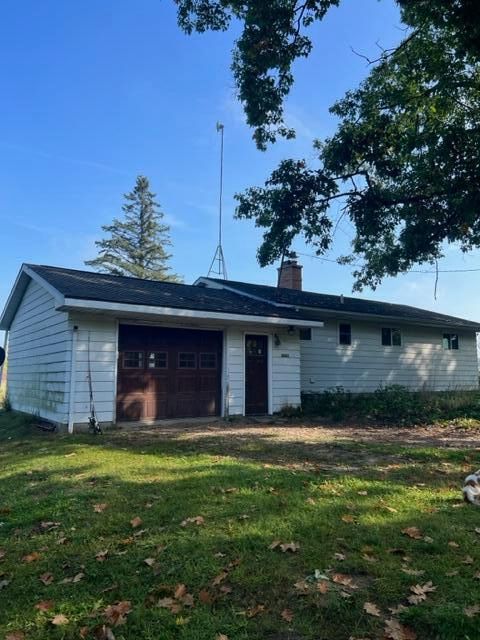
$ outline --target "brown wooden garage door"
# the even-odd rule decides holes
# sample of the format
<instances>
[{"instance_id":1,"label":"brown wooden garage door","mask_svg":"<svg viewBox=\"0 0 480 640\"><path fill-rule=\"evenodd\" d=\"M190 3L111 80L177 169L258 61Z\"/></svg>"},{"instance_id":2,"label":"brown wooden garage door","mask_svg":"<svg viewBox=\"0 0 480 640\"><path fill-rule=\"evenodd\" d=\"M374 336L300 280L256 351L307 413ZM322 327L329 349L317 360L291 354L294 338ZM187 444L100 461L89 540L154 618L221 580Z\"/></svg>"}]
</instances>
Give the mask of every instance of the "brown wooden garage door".
<instances>
[{"instance_id":1,"label":"brown wooden garage door","mask_svg":"<svg viewBox=\"0 0 480 640\"><path fill-rule=\"evenodd\" d=\"M117 385L117 421L210 416L220 415L222 349L222 332L125 325L119 325L119 351Z\"/></svg>"}]
</instances>

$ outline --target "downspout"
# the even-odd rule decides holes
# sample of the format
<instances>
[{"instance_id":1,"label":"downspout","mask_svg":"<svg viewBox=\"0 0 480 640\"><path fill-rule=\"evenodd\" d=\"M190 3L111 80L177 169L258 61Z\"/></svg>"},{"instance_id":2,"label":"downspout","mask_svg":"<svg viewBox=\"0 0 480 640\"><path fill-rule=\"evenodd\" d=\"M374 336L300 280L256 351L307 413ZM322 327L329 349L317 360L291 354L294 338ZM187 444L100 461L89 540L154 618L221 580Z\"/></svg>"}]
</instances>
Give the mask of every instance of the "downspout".
<instances>
[{"instance_id":1,"label":"downspout","mask_svg":"<svg viewBox=\"0 0 480 640\"><path fill-rule=\"evenodd\" d=\"M8 330L5 330L4 337L4 342L3 346L5 353L5 360L1 367L0 368L0 388L3 382L3 375L5 367L7 363L7 359L8 355L7 351L8 341Z\"/></svg>"},{"instance_id":2,"label":"downspout","mask_svg":"<svg viewBox=\"0 0 480 640\"><path fill-rule=\"evenodd\" d=\"M72 335L71 360L70 382L69 399L68 426L68 433L73 435L74 427L75 388L76 386L76 356L78 337L78 326L74 325Z\"/></svg>"}]
</instances>

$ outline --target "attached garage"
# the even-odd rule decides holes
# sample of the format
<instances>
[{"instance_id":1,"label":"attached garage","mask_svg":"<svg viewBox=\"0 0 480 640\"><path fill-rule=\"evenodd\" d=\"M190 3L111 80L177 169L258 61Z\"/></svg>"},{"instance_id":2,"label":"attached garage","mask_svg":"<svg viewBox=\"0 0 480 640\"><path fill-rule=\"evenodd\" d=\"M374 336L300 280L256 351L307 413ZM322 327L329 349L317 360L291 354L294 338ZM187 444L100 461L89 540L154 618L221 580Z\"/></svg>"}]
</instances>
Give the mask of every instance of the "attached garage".
<instances>
[{"instance_id":1,"label":"attached garage","mask_svg":"<svg viewBox=\"0 0 480 640\"><path fill-rule=\"evenodd\" d=\"M117 406L117 421L155 420L167 418L208 417L221 415L221 383L223 335L221 331L215 331L128 325L120 325L118 341Z\"/></svg>"}]
</instances>

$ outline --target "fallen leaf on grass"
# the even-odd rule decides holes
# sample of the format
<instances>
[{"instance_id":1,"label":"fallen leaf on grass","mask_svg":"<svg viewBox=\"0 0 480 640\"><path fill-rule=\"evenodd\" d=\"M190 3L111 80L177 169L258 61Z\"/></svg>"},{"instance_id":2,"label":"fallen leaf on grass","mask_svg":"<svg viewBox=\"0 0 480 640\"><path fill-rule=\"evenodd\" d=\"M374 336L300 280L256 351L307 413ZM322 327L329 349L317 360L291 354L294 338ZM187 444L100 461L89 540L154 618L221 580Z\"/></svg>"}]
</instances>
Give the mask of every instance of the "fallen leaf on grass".
<instances>
[{"instance_id":1,"label":"fallen leaf on grass","mask_svg":"<svg viewBox=\"0 0 480 640\"><path fill-rule=\"evenodd\" d=\"M346 523L355 523L355 517L350 514L346 514L341 517L341 520Z\"/></svg>"},{"instance_id":2,"label":"fallen leaf on grass","mask_svg":"<svg viewBox=\"0 0 480 640\"><path fill-rule=\"evenodd\" d=\"M211 604L214 602L215 598L207 589L203 589L199 592L198 596L199 600L204 604Z\"/></svg>"},{"instance_id":3,"label":"fallen leaf on grass","mask_svg":"<svg viewBox=\"0 0 480 640\"><path fill-rule=\"evenodd\" d=\"M459 548L459 544L454 541L449 541L448 544L451 548Z\"/></svg>"},{"instance_id":4,"label":"fallen leaf on grass","mask_svg":"<svg viewBox=\"0 0 480 640\"><path fill-rule=\"evenodd\" d=\"M480 534L480 527L475 527L474 531L476 532L474 533Z\"/></svg>"},{"instance_id":5,"label":"fallen leaf on grass","mask_svg":"<svg viewBox=\"0 0 480 640\"><path fill-rule=\"evenodd\" d=\"M37 561L41 558L41 555L37 552L32 552L22 557L22 562L27 563L31 563Z\"/></svg>"},{"instance_id":6,"label":"fallen leaf on grass","mask_svg":"<svg viewBox=\"0 0 480 640\"><path fill-rule=\"evenodd\" d=\"M480 611L480 605L476 604L478 605L468 606L470 607L465 607L463 611L466 616L471 618L472 617L476 616Z\"/></svg>"},{"instance_id":7,"label":"fallen leaf on grass","mask_svg":"<svg viewBox=\"0 0 480 640\"><path fill-rule=\"evenodd\" d=\"M6 587L10 584L10 580L3 579L1 580L0 581L0 590L1 590Z\"/></svg>"},{"instance_id":8,"label":"fallen leaf on grass","mask_svg":"<svg viewBox=\"0 0 480 640\"><path fill-rule=\"evenodd\" d=\"M46 586L50 585L54 580L54 577L52 573L46 572L39 576L39 580Z\"/></svg>"},{"instance_id":9,"label":"fallen leaf on grass","mask_svg":"<svg viewBox=\"0 0 480 640\"><path fill-rule=\"evenodd\" d=\"M334 558L339 561L344 561L346 557L345 554L341 553L334 553Z\"/></svg>"},{"instance_id":10,"label":"fallen leaf on grass","mask_svg":"<svg viewBox=\"0 0 480 640\"><path fill-rule=\"evenodd\" d=\"M126 623L126 617L131 610L131 601L120 601L115 604L107 606L104 613L105 618L110 625L117 626L122 625Z\"/></svg>"},{"instance_id":11,"label":"fallen leaf on grass","mask_svg":"<svg viewBox=\"0 0 480 640\"><path fill-rule=\"evenodd\" d=\"M289 543L285 543L280 545L280 550L284 553L288 551L292 552L296 552L300 547L299 543L291 542Z\"/></svg>"},{"instance_id":12,"label":"fallen leaf on grass","mask_svg":"<svg viewBox=\"0 0 480 640\"><path fill-rule=\"evenodd\" d=\"M323 580L323 581L318 582L316 587L317 591L321 593L323 595L327 593L329 589L329 585L328 582L327 582Z\"/></svg>"},{"instance_id":13,"label":"fallen leaf on grass","mask_svg":"<svg viewBox=\"0 0 480 640\"><path fill-rule=\"evenodd\" d=\"M228 636L224 634L221 633L216 635L215 640L229 640Z\"/></svg>"},{"instance_id":14,"label":"fallen leaf on grass","mask_svg":"<svg viewBox=\"0 0 480 640\"><path fill-rule=\"evenodd\" d=\"M336 573L332 575L332 581L343 586L348 587L352 589L354 589L359 588L354 584L353 580L352 576L351 576L344 574L338 573Z\"/></svg>"},{"instance_id":15,"label":"fallen leaf on grass","mask_svg":"<svg viewBox=\"0 0 480 640\"><path fill-rule=\"evenodd\" d=\"M93 509L95 513L101 513L107 508L108 504L106 503L98 503L93 505Z\"/></svg>"},{"instance_id":16,"label":"fallen leaf on grass","mask_svg":"<svg viewBox=\"0 0 480 640\"><path fill-rule=\"evenodd\" d=\"M401 624L398 620L392 618L385 621L385 629L384 627L385 638L392 640L416 640L417 638L416 634L412 629Z\"/></svg>"},{"instance_id":17,"label":"fallen leaf on grass","mask_svg":"<svg viewBox=\"0 0 480 640\"><path fill-rule=\"evenodd\" d=\"M363 610L368 614L372 616L379 617L381 616L381 613L377 605L373 603L369 602L365 602L363 606Z\"/></svg>"},{"instance_id":18,"label":"fallen leaf on grass","mask_svg":"<svg viewBox=\"0 0 480 640\"><path fill-rule=\"evenodd\" d=\"M452 577L458 575L459 571L457 570L452 570L450 571L445 573L445 576L450 577Z\"/></svg>"},{"instance_id":19,"label":"fallen leaf on grass","mask_svg":"<svg viewBox=\"0 0 480 640\"><path fill-rule=\"evenodd\" d=\"M287 622L292 622L294 616L293 611L287 608L288 609L284 609L281 613L281 617Z\"/></svg>"},{"instance_id":20,"label":"fallen leaf on grass","mask_svg":"<svg viewBox=\"0 0 480 640\"><path fill-rule=\"evenodd\" d=\"M252 618L265 611L265 605L259 604L256 605L247 609L245 613L248 618Z\"/></svg>"},{"instance_id":21,"label":"fallen leaf on grass","mask_svg":"<svg viewBox=\"0 0 480 640\"><path fill-rule=\"evenodd\" d=\"M21 631L14 631L9 633L5 636L5 640L25 640L25 634Z\"/></svg>"},{"instance_id":22,"label":"fallen leaf on grass","mask_svg":"<svg viewBox=\"0 0 480 640\"><path fill-rule=\"evenodd\" d=\"M60 626L65 625L69 623L69 620L65 615L61 614L57 614L51 621L52 624L56 626Z\"/></svg>"},{"instance_id":23,"label":"fallen leaf on grass","mask_svg":"<svg viewBox=\"0 0 480 640\"><path fill-rule=\"evenodd\" d=\"M130 521L132 528L136 528L140 526L142 524L142 520L139 516L135 517Z\"/></svg>"},{"instance_id":24,"label":"fallen leaf on grass","mask_svg":"<svg viewBox=\"0 0 480 640\"><path fill-rule=\"evenodd\" d=\"M185 527L189 524L195 524L198 526L202 525L206 522L205 521L203 516L199 515L200 516L191 517L184 519L181 523L181 527Z\"/></svg>"},{"instance_id":25,"label":"fallen leaf on grass","mask_svg":"<svg viewBox=\"0 0 480 640\"><path fill-rule=\"evenodd\" d=\"M43 600L45 601L41 601L34 605L34 608L40 611L45 612L49 611L54 608L55 604L52 600Z\"/></svg>"},{"instance_id":26,"label":"fallen leaf on grass","mask_svg":"<svg viewBox=\"0 0 480 640\"><path fill-rule=\"evenodd\" d=\"M4 549L0 549L0 560L1 562L4 558L6 554L6 551Z\"/></svg>"},{"instance_id":27,"label":"fallen leaf on grass","mask_svg":"<svg viewBox=\"0 0 480 640\"><path fill-rule=\"evenodd\" d=\"M423 570L416 570L408 567L402 566L401 571L404 573L408 575L415 576L420 576L424 574L426 572Z\"/></svg>"},{"instance_id":28,"label":"fallen leaf on grass","mask_svg":"<svg viewBox=\"0 0 480 640\"><path fill-rule=\"evenodd\" d=\"M212 586L217 586L228 576L228 572L226 571L221 571L212 581Z\"/></svg>"},{"instance_id":29,"label":"fallen leaf on grass","mask_svg":"<svg viewBox=\"0 0 480 640\"><path fill-rule=\"evenodd\" d=\"M43 530L49 531L60 526L62 524L59 522L44 521L40 522L40 528Z\"/></svg>"},{"instance_id":30,"label":"fallen leaf on grass","mask_svg":"<svg viewBox=\"0 0 480 640\"><path fill-rule=\"evenodd\" d=\"M104 562L107 558L109 552L108 550L104 550L98 552L95 557L98 563L99 562Z\"/></svg>"},{"instance_id":31,"label":"fallen leaf on grass","mask_svg":"<svg viewBox=\"0 0 480 640\"><path fill-rule=\"evenodd\" d=\"M408 601L411 604L418 604L426 599L428 593L433 592L437 589L433 586L431 580L423 585L418 584L410 587L410 591L415 595L409 596Z\"/></svg>"},{"instance_id":32,"label":"fallen leaf on grass","mask_svg":"<svg viewBox=\"0 0 480 640\"><path fill-rule=\"evenodd\" d=\"M156 562L155 558L147 558L143 561L147 566L151 567L154 566Z\"/></svg>"},{"instance_id":33,"label":"fallen leaf on grass","mask_svg":"<svg viewBox=\"0 0 480 640\"><path fill-rule=\"evenodd\" d=\"M95 627L93 631L93 635L96 640L115 640L115 637L110 627L108 627L105 625L100 625Z\"/></svg>"},{"instance_id":34,"label":"fallen leaf on grass","mask_svg":"<svg viewBox=\"0 0 480 640\"><path fill-rule=\"evenodd\" d=\"M368 492L363 490L361 491L357 491L358 496L359 495L364 496L368 495Z\"/></svg>"},{"instance_id":35,"label":"fallen leaf on grass","mask_svg":"<svg viewBox=\"0 0 480 640\"><path fill-rule=\"evenodd\" d=\"M402 533L410 538L418 540L423 539L423 536L419 528L415 527L409 527L402 529Z\"/></svg>"},{"instance_id":36,"label":"fallen leaf on grass","mask_svg":"<svg viewBox=\"0 0 480 640\"><path fill-rule=\"evenodd\" d=\"M305 579L297 581L294 585L294 588L298 591L300 595L304 595L308 594L310 590L310 586Z\"/></svg>"},{"instance_id":37,"label":"fallen leaf on grass","mask_svg":"<svg viewBox=\"0 0 480 640\"><path fill-rule=\"evenodd\" d=\"M468 565L473 564L474 561L472 557L468 555L468 556L464 557L466 558L461 562L464 564Z\"/></svg>"}]
</instances>

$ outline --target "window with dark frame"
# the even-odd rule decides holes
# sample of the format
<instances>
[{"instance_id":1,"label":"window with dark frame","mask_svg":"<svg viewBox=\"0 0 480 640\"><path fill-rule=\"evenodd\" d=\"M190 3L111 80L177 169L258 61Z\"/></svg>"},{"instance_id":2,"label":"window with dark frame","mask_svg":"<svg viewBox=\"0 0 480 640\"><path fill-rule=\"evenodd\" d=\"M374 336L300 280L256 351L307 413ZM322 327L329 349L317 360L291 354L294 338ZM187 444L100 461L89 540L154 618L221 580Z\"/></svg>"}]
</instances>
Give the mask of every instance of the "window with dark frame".
<instances>
[{"instance_id":1,"label":"window with dark frame","mask_svg":"<svg viewBox=\"0 0 480 640\"><path fill-rule=\"evenodd\" d=\"M344 345L351 345L351 325L347 323L339 323L339 344Z\"/></svg>"},{"instance_id":2,"label":"window with dark frame","mask_svg":"<svg viewBox=\"0 0 480 640\"><path fill-rule=\"evenodd\" d=\"M193 352L179 352L178 357L178 369L196 369L196 354Z\"/></svg>"},{"instance_id":3,"label":"window with dark frame","mask_svg":"<svg viewBox=\"0 0 480 640\"><path fill-rule=\"evenodd\" d=\"M382 346L401 346L402 342L401 333L400 329L396 328L382 328L381 332L382 340Z\"/></svg>"},{"instance_id":4,"label":"window with dark frame","mask_svg":"<svg viewBox=\"0 0 480 640\"><path fill-rule=\"evenodd\" d=\"M216 369L217 365L217 354L214 352L207 353L199 353L199 363L200 369Z\"/></svg>"},{"instance_id":5,"label":"window with dark frame","mask_svg":"<svg viewBox=\"0 0 480 640\"><path fill-rule=\"evenodd\" d=\"M311 341L312 337L312 332L311 328L302 328L299 330L299 334L300 340L307 341Z\"/></svg>"},{"instance_id":6,"label":"window with dark frame","mask_svg":"<svg viewBox=\"0 0 480 640\"><path fill-rule=\"evenodd\" d=\"M143 369L144 363L144 353L141 351L127 351L123 353L123 368L128 369Z\"/></svg>"},{"instance_id":7,"label":"window with dark frame","mask_svg":"<svg viewBox=\"0 0 480 640\"><path fill-rule=\"evenodd\" d=\"M147 360L147 367L150 369L164 369L168 367L168 356L167 352L149 352Z\"/></svg>"},{"instance_id":8,"label":"window with dark frame","mask_svg":"<svg viewBox=\"0 0 480 640\"><path fill-rule=\"evenodd\" d=\"M459 343L458 334L448 333L444 333L442 343L443 341L443 346L444 350L459 350Z\"/></svg>"}]
</instances>

